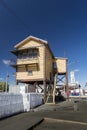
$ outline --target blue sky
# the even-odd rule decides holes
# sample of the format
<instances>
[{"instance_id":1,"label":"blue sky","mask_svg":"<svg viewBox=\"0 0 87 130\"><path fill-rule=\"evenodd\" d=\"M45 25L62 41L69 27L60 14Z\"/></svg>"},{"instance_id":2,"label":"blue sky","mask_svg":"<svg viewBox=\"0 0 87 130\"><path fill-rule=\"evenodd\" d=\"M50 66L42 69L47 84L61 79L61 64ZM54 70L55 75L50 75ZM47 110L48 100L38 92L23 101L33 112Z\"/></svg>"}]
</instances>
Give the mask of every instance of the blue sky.
<instances>
[{"instance_id":1,"label":"blue sky","mask_svg":"<svg viewBox=\"0 0 87 130\"><path fill-rule=\"evenodd\" d=\"M75 69L79 69L79 71L75 73L75 77L78 82L82 85L84 85L87 81L87 62L86 58L87 54L87 0L1 0L0 3L0 78L6 79L6 73L8 72L10 76L9 81L11 84L14 80L14 76L13 78L12 73L16 71L2 62L4 60L8 60L16 58L13 54L10 53L10 50L13 50L14 45L21 41L30 35L43 39L48 41L51 48L55 56L60 57L64 57L64 51L68 60L69 64L68 69L69 78L70 76L70 71Z\"/></svg>"}]
</instances>

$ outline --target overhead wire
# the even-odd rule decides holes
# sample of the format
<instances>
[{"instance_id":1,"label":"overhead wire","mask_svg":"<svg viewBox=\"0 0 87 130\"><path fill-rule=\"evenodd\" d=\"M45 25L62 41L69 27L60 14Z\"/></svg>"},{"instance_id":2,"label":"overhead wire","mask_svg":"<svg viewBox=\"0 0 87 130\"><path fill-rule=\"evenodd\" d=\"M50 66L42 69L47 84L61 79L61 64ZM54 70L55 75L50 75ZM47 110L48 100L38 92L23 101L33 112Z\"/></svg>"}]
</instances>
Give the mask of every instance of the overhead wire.
<instances>
[{"instance_id":1,"label":"overhead wire","mask_svg":"<svg viewBox=\"0 0 87 130\"><path fill-rule=\"evenodd\" d=\"M34 34L34 32L31 30L31 28L18 16L12 8L10 8L3 0L0 0L1 3L3 5L4 8L8 10L8 12L10 12L14 16L16 17L17 20L29 31L30 30L31 33ZM29 30L28 29L29 29Z\"/></svg>"}]
</instances>

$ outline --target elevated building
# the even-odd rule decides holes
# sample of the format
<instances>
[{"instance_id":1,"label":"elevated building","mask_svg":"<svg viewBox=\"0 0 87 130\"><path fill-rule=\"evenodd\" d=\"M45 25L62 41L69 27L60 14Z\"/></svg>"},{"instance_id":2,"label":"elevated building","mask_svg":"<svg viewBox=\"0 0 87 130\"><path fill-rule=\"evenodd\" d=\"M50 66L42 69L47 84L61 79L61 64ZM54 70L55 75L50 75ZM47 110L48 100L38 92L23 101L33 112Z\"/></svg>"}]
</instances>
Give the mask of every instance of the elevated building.
<instances>
[{"instance_id":1,"label":"elevated building","mask_svg":"<svg viewBox=\"0 0 87 130\"><path fill-rule=\"evenodd\" d=\"M67 58L59 58L55 57L47 41L31 36L28 37L13 47L16 49L10 51L17 56L17 58L16 63L12 65L16 70L16 84L23 83L29 84L30 86L30 91L37 92L38 92L39 89L43 90L40 92L44 92L44 100L47 101L47 94L49 94L51 91L52 95L54 90L54 85L58 84L58 82L63 80L64 77L65 79L65 81L62 81L65 83L66 89L68 86L67 67ZM64 76L62 78L58 77L60 76ZM54 81L54 77L56 78ZM49 90L50 92L48 92Z\"/></svg>"}]
</instances>

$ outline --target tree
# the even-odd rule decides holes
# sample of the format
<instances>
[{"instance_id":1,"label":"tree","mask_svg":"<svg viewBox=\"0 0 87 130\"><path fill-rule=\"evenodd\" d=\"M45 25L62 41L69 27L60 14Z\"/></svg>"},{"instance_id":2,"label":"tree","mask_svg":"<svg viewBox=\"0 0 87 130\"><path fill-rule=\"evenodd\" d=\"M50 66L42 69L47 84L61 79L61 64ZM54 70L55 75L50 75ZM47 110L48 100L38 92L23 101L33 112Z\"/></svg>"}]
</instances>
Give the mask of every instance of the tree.
<instances>
[{"instance_id":1,"label":"tree","mask_svg":"<svg viewBox=\"0 0 87 130\"><path fill-rule=\"evenodd\" d=\"M6 82L0 82L0 92L5 92L6 90ZM9 89L9 84L7 84L7 92Z\"/></svg>"}]
</instances>

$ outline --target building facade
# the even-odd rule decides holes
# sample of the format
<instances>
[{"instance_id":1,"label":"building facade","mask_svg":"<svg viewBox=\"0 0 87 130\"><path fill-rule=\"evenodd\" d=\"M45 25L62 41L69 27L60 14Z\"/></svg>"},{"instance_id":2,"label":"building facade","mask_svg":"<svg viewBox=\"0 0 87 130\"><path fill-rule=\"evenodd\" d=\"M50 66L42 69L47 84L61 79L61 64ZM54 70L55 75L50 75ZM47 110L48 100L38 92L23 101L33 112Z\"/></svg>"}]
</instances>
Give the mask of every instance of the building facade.
<instances>
[{"instance_id":1,"label":"building facade","mask_svg":"<svg viewBox=\"0 0 87 130\"><path fill-rule=\"evenodd\" d=\"M39 84L43 84L44 87L42 88L45 94L46 92L47 84L52 85L50 84L54 84L54 78L55 74L59 75L61 74L66 75L67 73L67 59L65 58L55 58L51 49L49 46L48 42L44 40L31 36L28 37L13 47L16 48L10 52L16 55L17 59L16 64L15 64L12 66L16 68L16 84L21 83L25 83L29 84L38 85L40 88Z\"/></svg>"}]
</instances>

